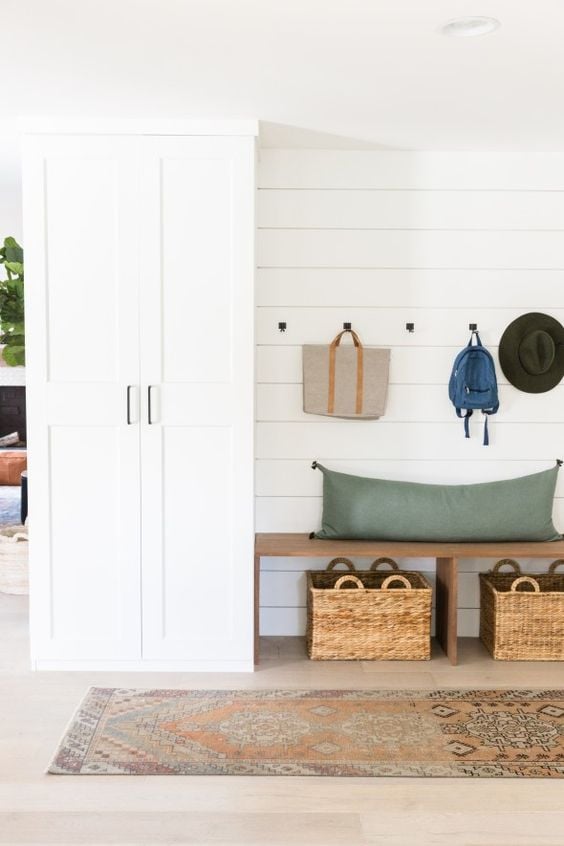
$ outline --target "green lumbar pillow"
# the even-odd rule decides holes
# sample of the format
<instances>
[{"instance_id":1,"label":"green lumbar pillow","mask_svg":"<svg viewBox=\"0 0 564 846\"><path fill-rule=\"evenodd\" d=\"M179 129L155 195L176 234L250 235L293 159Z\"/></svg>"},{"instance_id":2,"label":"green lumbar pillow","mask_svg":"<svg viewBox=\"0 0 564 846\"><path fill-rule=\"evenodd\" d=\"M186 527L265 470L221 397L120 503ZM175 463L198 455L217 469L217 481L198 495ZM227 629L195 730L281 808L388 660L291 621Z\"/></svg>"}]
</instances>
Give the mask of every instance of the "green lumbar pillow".
<instances>
[{"instance_id":1,"label":"green lumbar pillow","mask_svg":"<svg viewBox=\"0 0 564 846\"><path fill-rule=\"evenodd\" d=\"M552 541L562 539L552 523L552 511L559 464L549 470L509 480L465 485L447 485L412 483L360 477L332 471L314 461L313 467L323 472L323 505L322 528L314 537L326 539L356 539L402 541L471 542Z\"/></svg>"}]
</instances>

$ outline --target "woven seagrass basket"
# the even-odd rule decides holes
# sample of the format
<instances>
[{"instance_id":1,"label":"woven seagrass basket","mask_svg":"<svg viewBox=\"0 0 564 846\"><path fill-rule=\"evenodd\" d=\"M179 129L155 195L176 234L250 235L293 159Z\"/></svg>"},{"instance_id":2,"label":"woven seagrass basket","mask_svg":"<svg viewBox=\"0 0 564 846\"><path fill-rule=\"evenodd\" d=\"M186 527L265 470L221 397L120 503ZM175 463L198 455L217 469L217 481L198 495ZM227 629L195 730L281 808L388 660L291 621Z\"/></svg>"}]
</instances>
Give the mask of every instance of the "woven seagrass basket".
<instances>
[{"instance_id":1,"label":"woven seagrass basket","mask_svg":"<svg viewBox=\"0 0 564 846\"><path fill-rule=\"evenodd\" d=\"M564 660L564 573L556 573L557 568L564 564L564 560L553 561L546 574L537 574L533 577L521 575L520 565L511 559L504 559L497 562L490 573L480 573L480 638L495 660L532 661ZM513 572L499 572L502 565L510 566Z\"/></svg>"},{"instance_id":2,"label":"woven seagrass basket","mask_svg":"<svg viewBox=\"0 0 564 846\"><path fill-rule=\"evenodd\" d=\"M316 660L428 660L430 656L430 636L432 591L428 582L418 573L399 570L396 563L390 559L377 559L368 571L357 571L352 562L344 557L331 560L325 571L307 571L308 592L307 599L307 650L310 658ZM377 570L382 563L390 563L393 569L392 573ZM339 563L345 564L349 572L344 574L333 569Z\"/></svg>"}]
</instances>

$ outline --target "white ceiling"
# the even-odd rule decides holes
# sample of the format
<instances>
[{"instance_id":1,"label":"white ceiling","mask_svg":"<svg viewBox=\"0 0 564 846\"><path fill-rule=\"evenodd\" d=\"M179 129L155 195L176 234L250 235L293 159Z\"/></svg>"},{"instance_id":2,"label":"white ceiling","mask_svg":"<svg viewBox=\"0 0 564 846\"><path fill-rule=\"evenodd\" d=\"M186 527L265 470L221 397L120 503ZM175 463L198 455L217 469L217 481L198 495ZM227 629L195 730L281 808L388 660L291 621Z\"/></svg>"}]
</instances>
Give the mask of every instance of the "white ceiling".
<instances>
[{"instance_id":1,"label":"white ceiling","mask_svg":"<svg viewBox=\"0 0 564 846\"><path fill-rule=\"evenodd\" d=\"M365 146L419 149L564 150L564 0L259 0L0 0L2 115L256 117L264 121L262 142L270 146ZM503 25L496 33L476 39L448 39L437 34L437 27L452 17L471 14L499 17Z\"/></svg>"}]
</instances>

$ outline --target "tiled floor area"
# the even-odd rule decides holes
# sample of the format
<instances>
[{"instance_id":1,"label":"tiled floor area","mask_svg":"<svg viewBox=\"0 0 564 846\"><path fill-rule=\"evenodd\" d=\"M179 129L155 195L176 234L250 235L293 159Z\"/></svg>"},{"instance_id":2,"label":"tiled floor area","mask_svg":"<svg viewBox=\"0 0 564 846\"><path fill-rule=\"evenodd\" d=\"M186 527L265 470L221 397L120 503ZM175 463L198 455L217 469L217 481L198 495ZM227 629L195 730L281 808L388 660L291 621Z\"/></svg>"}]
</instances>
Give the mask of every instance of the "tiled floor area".
<instances>
[{"instance_id":1,"label":"tiled floor area","mask_svg":"<svg viewBox=\"0 0 564 846\"><path fill-rule=\"evenodd\" d=\"M461 641L460 665L452 668L437 647L430 663L309 662L299 638L265 638L262 644L262 662L254 674L31 673L28 668L27 599L0 594L0 844L35 846L51 844L119 844L125 846L152 844L248 844L348 846L460 846L564 846L564 782L557 780L455 780L216 777L66 777L48 776L43 773L66 725L85 690L89 685L204 688L268 687L313 688L564 687L564 664L508 664L493 662L476 640Z\"/></svg>"}]
</instances>

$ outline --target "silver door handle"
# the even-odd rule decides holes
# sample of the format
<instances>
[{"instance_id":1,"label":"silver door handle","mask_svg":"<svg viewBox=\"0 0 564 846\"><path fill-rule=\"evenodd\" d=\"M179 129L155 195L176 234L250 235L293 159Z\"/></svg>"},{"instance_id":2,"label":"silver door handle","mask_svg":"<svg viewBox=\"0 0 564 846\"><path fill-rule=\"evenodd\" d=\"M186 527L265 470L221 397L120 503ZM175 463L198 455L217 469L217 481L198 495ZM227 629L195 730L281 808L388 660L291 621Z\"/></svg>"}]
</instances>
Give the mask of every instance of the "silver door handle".
<instances>
[{"instance_id":1,"label":"silver door handle","mask_svg":"<svg viewBox=\"0 0 564 846\"><path fill-rule=\"evenodd\" d=\"M127 396L127 424L131 425L139 422L139 400L138 387L135 385L128 385L126 394ZM132 401L132 395L134 399Z\"/></svg>"},{"instance_id":2,"label":"silver door handle","mask_svg":"<svg viewBox=\"0 0 564 846\"><path fill-rule=\"evenodd\" d=\"M154 385L148 385L147 400L148 424L152 425L159 422L160 418L160 395L157 393L154 398L153 393L159 387ZM155 404L156 406L156 413L155 410Z\"/></svg>"}]
</instances>

